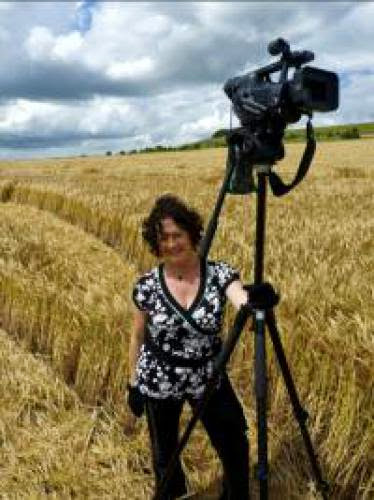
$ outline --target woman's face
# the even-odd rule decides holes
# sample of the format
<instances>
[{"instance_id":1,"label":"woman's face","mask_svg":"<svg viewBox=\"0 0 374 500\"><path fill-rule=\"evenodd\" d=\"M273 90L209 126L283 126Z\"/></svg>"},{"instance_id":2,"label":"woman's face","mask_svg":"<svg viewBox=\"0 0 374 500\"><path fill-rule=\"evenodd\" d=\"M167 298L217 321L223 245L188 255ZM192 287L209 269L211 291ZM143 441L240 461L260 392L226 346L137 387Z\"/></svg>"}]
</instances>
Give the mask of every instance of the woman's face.
<instances>
[{"instance_id":1,"label":"woman's face","mask_svg":"<svg viewBox=\"0 0 374 500\"><path fill-rule=\"evenodd\" d=\"M182 263L191 256L195 252L188 232L176 224L174 220L168 217L161 221L161 232L159 238L159 249L160 257L164 258L167 261L174 264Z\"/></svg>"}]
</instances>

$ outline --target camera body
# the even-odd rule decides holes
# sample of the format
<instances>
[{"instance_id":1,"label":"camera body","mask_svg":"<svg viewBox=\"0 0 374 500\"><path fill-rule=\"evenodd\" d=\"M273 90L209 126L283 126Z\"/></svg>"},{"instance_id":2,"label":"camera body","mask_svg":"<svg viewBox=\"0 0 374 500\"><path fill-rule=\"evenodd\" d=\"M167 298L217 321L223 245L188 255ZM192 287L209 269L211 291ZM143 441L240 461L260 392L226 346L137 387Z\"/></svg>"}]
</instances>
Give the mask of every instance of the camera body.
<instances>
[{"instance_id":1,"label":"camera body","mask_svg":"<svg viewBox=\"0 0 374 500\"><path fill-rule=\"evenodd\" d=\"M301 66L314 59L314 55L311 51L291 52L288 42L282 39L277 39L269 44L268 50L272 56L282 52L282 57L278 62L243 75L229 79L224 86L224 91L233 103L234 112L238 117L243 127L249 127L259 122L278 115L284 122L284 127L288 124L297 122L303 114L310 115L315 111L322 112L337 110L339 102L339 84L337 75L332 72L309 66ZM280 70L280 77L278 82L271 81L270 74ZM292 79L288 79L288 72L289 68L295 68Z\"/></svg>"}]
</instances>

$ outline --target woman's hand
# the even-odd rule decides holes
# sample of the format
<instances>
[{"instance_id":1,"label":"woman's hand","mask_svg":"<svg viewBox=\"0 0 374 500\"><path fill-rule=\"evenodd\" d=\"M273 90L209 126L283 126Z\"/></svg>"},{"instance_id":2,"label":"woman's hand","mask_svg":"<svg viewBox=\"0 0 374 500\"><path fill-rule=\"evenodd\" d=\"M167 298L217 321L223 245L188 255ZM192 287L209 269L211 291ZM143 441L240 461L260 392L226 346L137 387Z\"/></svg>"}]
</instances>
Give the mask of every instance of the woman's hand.
<instances>
[{"instance_id":1,"label":"woman's hand","mask_svg":"<svg viewBox=\"0 0 374 500\"><path fill-rule=\"evenodd\" d=\"M235 280L227 287L226 291L226 295L230 302L232 303L236 310L239 310L242 305L249 303L249 296L248 292L244 287L240 280ZM254 329L254 324L253 317L250 317L249 329L252 330Z\"/></svg>"},{"instance_id":2,"label":"woman's hand","mask_svg":"<svg viewBox=\"0 0 374 500\"><path fill-rule=\"evenodd\" d=\"M144 412L145 403L145 399L143 395L140 391L137 386L132 385L128 384L127 389L127 403L130 409L134 416L138 418L142 416Z\"/></svg>"},{"instance_id":3,"label":"woman's hand","mask_svg":"<svg viewBox=\"0 0 374 500\"><path fill-rule=\"evenodd\" d=\"M227 287L226 291L226 295L237 311L240 309L241 305L248 303L248 293L243 286L239 279L234 281Z\"/></svg>"}]
</instances>

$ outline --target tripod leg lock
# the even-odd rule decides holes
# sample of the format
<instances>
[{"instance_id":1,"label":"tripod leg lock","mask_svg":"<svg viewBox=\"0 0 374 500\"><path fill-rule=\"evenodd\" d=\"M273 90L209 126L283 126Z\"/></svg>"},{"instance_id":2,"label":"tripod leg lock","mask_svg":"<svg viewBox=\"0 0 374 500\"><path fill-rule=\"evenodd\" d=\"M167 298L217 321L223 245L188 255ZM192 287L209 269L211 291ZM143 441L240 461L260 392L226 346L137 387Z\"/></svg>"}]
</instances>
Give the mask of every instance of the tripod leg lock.
<instances>
[{"instance_id":1,"label":"tripod leg lock","mask_svg":"<svg viewBox=\"0 0 374 500\"><path fill-rule=\"evenodd\" d=\"M264 309L262 310L271 309L279 303L280 297L275 291L271 284L267 282L260 284L256 285L256 284L245 285L244 288L248 292L248 296L249 306L254 309Z\"/></svg>"}]
</instances>

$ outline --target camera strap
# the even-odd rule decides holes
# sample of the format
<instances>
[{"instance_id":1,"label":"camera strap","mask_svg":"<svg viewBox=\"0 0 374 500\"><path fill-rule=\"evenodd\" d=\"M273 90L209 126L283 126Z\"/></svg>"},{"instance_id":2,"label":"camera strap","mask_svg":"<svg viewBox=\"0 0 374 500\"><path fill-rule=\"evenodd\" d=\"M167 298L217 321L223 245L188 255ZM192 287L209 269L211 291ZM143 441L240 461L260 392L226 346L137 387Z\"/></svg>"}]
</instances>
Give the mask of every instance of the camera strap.
<instances>
[{"instance_id":1,"label":"camera strap","mask_svg":"<svg viewBox=\"0 0 374 500\"><path fill-rule=\"evenodd\" d=\"M306 134L307 142L305 150L302 158L299 165L298 170L294 179L290 184L285 184L279 176L279 175L272 171L269 175L269 182L271 187L272 193L276 196L281 196L288 193L291 190L304 178L309 168L316 149L316 143L314 135L314 131L311 120L310 115L306 127Z\"/></svg>"}]
</instances>

